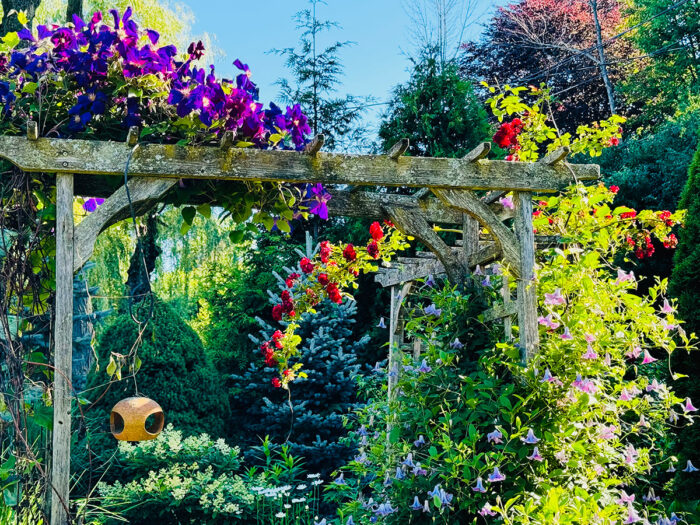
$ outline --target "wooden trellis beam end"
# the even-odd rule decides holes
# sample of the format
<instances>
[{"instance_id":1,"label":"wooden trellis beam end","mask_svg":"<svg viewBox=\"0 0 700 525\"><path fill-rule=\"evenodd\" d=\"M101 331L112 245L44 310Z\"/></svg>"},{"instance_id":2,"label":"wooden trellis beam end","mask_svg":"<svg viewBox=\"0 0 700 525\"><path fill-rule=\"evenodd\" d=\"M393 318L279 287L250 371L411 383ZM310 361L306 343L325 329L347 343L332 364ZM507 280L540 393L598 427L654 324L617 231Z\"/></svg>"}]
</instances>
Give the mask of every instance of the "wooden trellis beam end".
<instances>
[{"instance_id":1,"label":"wooden trellis beam end","mask_svg":"<svg viewBox=\"0 0 700 525\"><path fill-rule=\"evenodd\" d=\"M140 137L140 128L137 126L131 126L128 131L126 142L131 147L135 146L138 142Z\"/></svg>"},{"instance_id":2,"label":"wooden trellis beam end","mask_svg":"<svg viewBox=\"0 0 700 525\"><path fill-rule=\"evenodd\" d=\"M407 150L410 144L409 138L403 138L392 146L387 153L388 157L394 160L398 160Z\"/></svg>"},{"instance_id":3,"label":"wooden trellis beam end","mask_svg":"<svg viewBox=\"0 0 700 525\"><path fill-rule=\"evenodd\" d=\"M325 142L325 135L321 134L317 134L305 147L304 151L307 155L314 156L320 151L323 146Z\"/></svg>"},{"instance_id":4,"label":"wooden trellis beam end","mask_svg":"<svg viewBox=\"0 0 700 525\"><path fill-rule=\"evenodd\" d=\"M479 145L464 156L464 160L471 162L476 162L488 156L488 155L491 150L491 142L484 142Z\"/></svg>"},{"instance_id":5,"label":"wooden trellis beam end","mask_svg":"<svg viewBox=\"0 0 700 525\"><path fill-rule=\"evenodd\" d=\"M225 131L221 137L220 142L220 149L225 150L232 148L235 137L235 132L231 130Z\"/></svg>"},{"instance_id":6,"label":"wooden trellis beam end","mask_svg":"<svg viewBox=\"0 0 700 525\"><path fill-rule=\"evenodd\" d=\"M571 151L570 147L565 146L555 150L544 157L538 162L549 166L565 161L567 157Z\"/></svg>"},{"instance_id":7,"label":"wooden trellis beam end","mask_svg":"<svg viewBox=\"0 0 700 525\"><path fill-rule=\"evenodd\" d=\"M28 140L33 141L38 140L39 136L39 132L38 123L30 119L27 123L27 136Z\"/></svg>"}]
</instances>

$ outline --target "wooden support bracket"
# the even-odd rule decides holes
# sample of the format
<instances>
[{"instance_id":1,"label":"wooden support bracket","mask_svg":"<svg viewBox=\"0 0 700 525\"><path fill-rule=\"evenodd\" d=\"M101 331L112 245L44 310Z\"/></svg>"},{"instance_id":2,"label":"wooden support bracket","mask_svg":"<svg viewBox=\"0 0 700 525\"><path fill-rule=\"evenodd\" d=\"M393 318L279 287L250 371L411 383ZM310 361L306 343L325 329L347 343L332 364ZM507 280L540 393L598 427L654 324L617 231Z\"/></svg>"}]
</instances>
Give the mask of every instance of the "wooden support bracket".
<instances>
[{"instance_id":1,"label":"wooden support bracket","mask_svg":"<svg viewBox=\"0 0 700 525\"><path fill-rule=\"evenodd\" d=\"M525 365L535 354L539 343L539 335L537 317L537 300L535 278L535 241L532 220L533 207L532 202L532 194L528 192L514 192L515 216L514 226L520 249L519 274L517 284L517 303L519 334L522 360Z\"/></svg>"},{"instance_id":2,"label":"wooden support bracket","mask_svg":"<svg viewBox=\"0 0 700 525\"><path fill-rule=\"evenodd\" d=\"M220 149L225 150L230 149L233 145L236 133L230 129L229 131L225 131L221 137L220 142Z\"/></svg>"},{"instance_id":3,"label":"wooden support bracket","mask_svg":"<svg viewBox=\"0 0 700 525\"><path fill-rule=\"evenodd\" d=\"M464 156L463 159L472 162L476 162L488 156L491 150L491 143L487 142L482 143Z\"/></svg>"},{"instance_id":4,"label":"wooden support bracket","mask_svg":"<svg viewBox=\"0 0 700 525\"><path fill-rule=\"evenodd\" d=\"M27 123L27 136L28 140L33 141L38 140L39 136L39 132L38 123L30 119Z\"/></svg>"},{"instance_id":5,"label":"wooden support bracket","mask_svg":"<svg viewBox=\"0 0 700 525\"><path fill-rule=\"evenodd\" d=\"M137 126L131 126L128 131L126 142L128 146L132 147L136 145L140 138L140 128Z\"/></svg>"},{"instance_id":6,"label":"wooden support bracket","mask_svg":"<svg viewBox=\"0 0 700 525\"><path fill-rule=\"evenodd\" d=\"M496 215L488 206L479 199L473 191L467 190L444 190L432 189L437 197L446 204L463 212L474 218L493 235L503 253L504 259L510 270L514 275L518 276L520 271L520 248L518 240L514 234Z\"/></svg>"},{"instance_id":7,"label":"wooden support bracket","mask_svg":"<svg viewBox=\"0 0 700 525\"><path fill-rule=\"evenodd\" d=\"M399 230L418 239L432 251L443 264L449 279L453 284L457 284L461 282L465 273L465 269L461 261L448 245L444 242L421 214L415 211L400 207L388 206L386 210L390 218Z\"/></svg>"},{"instance_id":8,"label":"wooden support bracket","mask_svg":"<svg viewBox=\"0 0 700 525\"><path fill-rule=\"evenodd\" d=\"M570 153L571 149L567 146L565 146L555 150L548 154L539 161L539 163L550 166L564 161Z\"/></svg>"},{"instance_id":9,"label":"wooden support bracket","mask_svg":"<svg viewBox=\"0 0 700 525\"><path fill-rule=\"evenodd\" d=\"M103 231L120 220L128 218L130 214L129 206L125 187L122 186L100 206L83 220L75 229L75 256L73 270L77 271L87 262L92 255L97 237ZM170 189L176 185L178 181L173 179L141 178L132 178L128 182L132 202L137 215L141 215L154 207Z\"/></svg>"}]
</instances>

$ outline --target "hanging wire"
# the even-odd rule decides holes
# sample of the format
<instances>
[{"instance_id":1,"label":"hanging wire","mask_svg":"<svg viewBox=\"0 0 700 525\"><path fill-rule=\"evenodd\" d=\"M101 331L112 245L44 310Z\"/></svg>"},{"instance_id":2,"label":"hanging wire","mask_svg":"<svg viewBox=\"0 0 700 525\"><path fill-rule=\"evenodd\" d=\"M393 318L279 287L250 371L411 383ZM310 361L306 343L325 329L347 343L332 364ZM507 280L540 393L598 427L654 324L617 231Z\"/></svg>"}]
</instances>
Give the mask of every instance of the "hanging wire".
<instances>
[{"instance_id":1,"label":"hanging wire","mask_svg":"<svg viewBox=\"0 0 700 525\"><path fill-rule=\"evenodd\" d=\"M147 291L143 294L133 295L132 293L128 297L128 312L132 319L138 326L141 334L153 317L155 299L150 282L150 274L146 262L140 235L137 227L136 216L128 184L128 175L130 163L134 154L141 145L137 143L132 149L126 161L124 172L124 184L137 243L137 248L143 269ZM143 317L139 317L145 312L147 314ZM139 299L137 305L137 296Z\"/></svg>"}]
</instances>

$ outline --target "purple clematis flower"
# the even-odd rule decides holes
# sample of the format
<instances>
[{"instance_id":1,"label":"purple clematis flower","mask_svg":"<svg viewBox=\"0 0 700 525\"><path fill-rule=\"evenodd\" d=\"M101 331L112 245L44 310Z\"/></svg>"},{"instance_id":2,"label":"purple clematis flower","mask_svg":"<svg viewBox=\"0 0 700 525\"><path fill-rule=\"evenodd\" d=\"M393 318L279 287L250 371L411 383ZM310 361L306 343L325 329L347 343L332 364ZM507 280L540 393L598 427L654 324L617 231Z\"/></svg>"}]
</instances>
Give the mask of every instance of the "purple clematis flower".
<instances>
[{"instance_id":1,"label":"purple clematis flower","mask_svg":"<svg viewBox=\"0 0 700 525\"><path fill-rule=\"evenodd\" d=\"M387 502L386 503L380 504L373 512L379 516L385 517L395 512L396 512L397 509L391 507L391 503Z\"/></svg>"},{"instance_id":2,"label":"purple clematis flower","mask_svg":"<svg viewBox=\"0 0 700 525\"><path fill-rule=\"evenodd\" d=\"M560 338L564 340L571 340L574 338L573 337L570 332L568 327L566 326L564 327L564 331L560 336Z\"/></svg>"},{"instance_id":3,"label":"purple clematis flower","mask_svg":"<svg viewBox=\"0 0 700 525\"><path fill-rule=\"evenodd\" d=\"M690 459L688 461L687 459L687 464L685 468L681 471L685 472L690 473L698 471L698 470L692 463Z\"/></svg>"},{"instance_id":4,"label":"purple clematis flower","mask_svg":"<svg viewBox=\"0 0 700 525\"><path fill-rule=\"evenodd\" d=\"M626 449L625 448L624 459L625 463L631 465L635 464L638 458L639 454L633 445L628 445Z\"/></svg>"},{"instance_id":5,"label":"purple clematis flower","mask_svg":"<svg viewBox=\"0 0 700 525\"><path fill-rule=\"evenodd\" d=\"M105 199L101 198L91 198L86 200L83 204L83 209L87 212L91 213L95 211L98 207L104 203Z\"/></svg>"},{"instance_id":6,"label":"purple clematis flower","mask_svg":"<svg viewBox=\"0 0 700 525\"><path fill-rule=\"evenodd\" d=\"M641 347L637 346L634 346L630 351L625 354L628 358L636 359L637 358L641 355L642 351Z\"/></svg>"},{"instance_id":7,"label":"purple clematis flower","mask_svg":"<svg viewBox=\"0 0 700 525\"><path fill-rule=\"evenodd\" d=\"M422 447L421 446L426 444L426 442L423 435L420 435L418 440L415 440L414 442L414 446L418 448Z\"/></svg>"},{"instance_id":8,"label":"purple clematis flower","mask_svg":"<svg viewBox=\"0 0 700 525\"><path fill-rule=\"evenodd\" d=\"M329 216L328 212L327 203L333 197L324 188L322 184L318 183L311 188L311 192L313 193L313 203L309 211L324 220L327 220Z\"/></svg>"},{"instance_id":9,"label":"purple clematis flower","mask_svg":"<svg viewBox=\"0 0 700 525\"><path fill-rule=\"evenodd\" d=\"M608 353L606 353L604 357L603 363L607 366L611 366L612 362L612 358L610 354Z\"/></svg>"},{"instance_id":10,"label":"purple clematis flower","mask_svg":"<svg viewBox=\"0 0 700 525\"><path fill-rule=\"evenodd\" d=\"M676 472L676 470L672 462L668 464L670 465L666 471L668 473L672 473Z\"/></svg>"},{"instance_id":11,"label":"purple clematis flower","mask_svg":"<svg viewBox=\"0 0 700 525\"><path fill-rule=\"evenodd\" d=\"M514 204L512 198L513 197L508 196L506 197L501 197L498 201L504 208L512 210L514 209Z\"/></svg>"},{"instance_id":12,"label":"purple clematis flower","mask_svg":"<svg viewBox=\"0 0 700 525\"><path fill-rule=\"evenodd\" d=\"M661 312L665 314L673 314L676 310L670 305L669 301L665 297L663 305L661 309Z\"/></svg>"},{"instance_id":13,"label":"purple clematis flower","mask_svg":"<svg viewBox=\"0 0 700 525\"><path fill-rule=\"evenodd\" d=\"M615 438L615 434L614 434L617 429L617 427L613 425L609 425L611 426L602 426L600 429L599 434L599 438L607 440L611 440Z\"/></svg>"},{"instance_id":14,"label":"purple clematis flower","mask_svg":"<svg viewBox=\"0 0 700 525\"><path fill-rule=\"evenodd\" d=\"M656 496L655 492L653 488L650 488L647 494L642 497L643 501L648 503L652 502L656 502L660 501L660 497Z\"/></svg>"},{"instance_id":15,"label":"purple clematis flower","mask_svg":"<svg viewBox=\"0 0 700 525\"><path fill-rule=\"evenodd\" d=\"M409 453L406 458L402 463L404 465L410 468L415 468L415 465L413 461L412 454L413 453Z\"/></svg>"},{"instance_id":16,"label":"purple clematis flower","mask_svg":"<svg viewBox=\"0 0 700 525\"><path fill-rule=\"evenodd\" d=\"M400 481L401 480L405 479L405 475L401 467L396 467L396 471L395 478Z\"/></svg>"},{"instance_id":17,"label":"purple clematis flower","mask_svg":"<svg viewBox=\"0 0 700 525\"><path fill-rule=\"evenodd\" d=\"M441 505L442 506L450 506L453 498L453 495L448 493L443 489L441 489L440 492L439 497Z\"/></svg>"},{"instance_id":18,"label":"purple clematis flower","mask_svg":"<svg viewBox=\"0 0 700 525\"><path fill-rule=\"evenodd\" d=\"M385 323L384 317L380 317L379 323L378 323L377 327L379 328L386 329L387 327Z\"/></svg>"},{"instance_id":19,"label":"purple clematis flower","mask_svg":"<svg viewBox=\"0 0 700 525\"><path fill-rule=\"evenodd\" d=\"M482 276L484 275L484 273L480 266L480 265L477 264L475 269L473 273L473 275L477 275Z\"/></svg>"},{"instance_id":20,"label":"purple clematis flower","mask_svg":"<svg viewBox=\"0 0 700 525\"><path fill-rule=\"evenodd\" d=\"M593 360L598 358L598 353L597 355L590 344L588 344L587 347L587 351L582 355L582 359Z\"/></svg>"},{"instance_id":21,"label":"purple clematis flower","mask_svg":"<svg viewBox=\"0 0 700 525\"><path fill-rule=\"evenodd\" d=\"M561 324L554 320L552 315L551 313L546 316L547 317L540 316L538 319L539 324L547 327L551 330L556 330L560 325Z\"/></svg>"},{"instance_id":22,"label":"purple clematis flower","mask_svg":"<svg viewBox=\"0 0 700 525\"><path fill-rule=\"evenodd\" d=\"M488 481L491 482L498 482L502 481L506 479L506 476L499 471L498 467L494 467L494 471L488 476Z\"/></svg>"},{"instance_id":23,"label":"purple clematis flower","mask_svg":"<svg viewBox=\"0 0 700 525\"><path fill-rule=\"evenodd\" d=\"M522 442L528 444L535 444L537 443L541 440L535 436L534 431L530 428L527 433L527 435L525 438L521 438Z\"/></svg>"},{"instance_id":24,"label":"purple clematis flower","mask_svg":"<svg viewBox=\"0 0 700 525\"><path fill-rule=\"evenodd\" d=\"M347 485L346 481L344 479L344 473L342 473L332 482L338 485Z\"/></svg>"},{"instance_id":25,"label":"purple clematis flower","mask_svg":"<svg viewBox=\"0 0 700 525\"><path fill-rule=\"evenodd\" d=\"M458 339L460 338L455 338L455 340L454 341L450 343L450 348L454 349L459 350L464 348L464 344Z\"/></svg>"},{"instance_id":26,"label":"purple clematis flower","mask_svg":"<svg viewBox=\"0 0 700 525\"><path fill-rule=\"evenodd\" d=\"M501 443L502 443L502 439L503 435L498 429L496 429L492 432L487 434L487 441L489 442L493 442L494 444Z\"/></svg>"},{"instance_id":27,"label":"purple clematis flower","mask_svg":"<svg viewBox=\"0 0 700 525\"><path fill-rule=\"evenodd\" d=\"M421 363L420 367L417 368L417 371L423 373L427 373L431 371L432 369L427 363L426 359L423 359Z\"/></svg>"},{"instance_id":28,"label":"purple clematis flower","mask_svg":"<svg viewBox=\"0 0 700 525\"><path fill-rule=\"evenodd\" d=\"M486 490L483 485L483 481L481 477L478 477L476 481L476 485L471 489L475 492L485 493L487 491Z\"/></svg>"},{"instance_id":29,"label":"purple clematis flower","mask_svg":"<svg viewBox=\"0 0 700 525\"><path fill-rule=\"evenodd\" d=\"M439 496L441 488L440 484L437 484L431 492L430 490L427 494L431 497Z\"/></svg>"},{"instance_id":30,"label":"purple clematis flower","mask_svg":"<svg viewBox=\"0 0 700 525\"><path fill-rule=\"evenodd\" d=\"M531 455L526 457L528 458L526 459L534 460L540 462L544 460L544 459L540 454L537 446L535 446Z\"/></svg>"},{"instance_id":31,"label":"purple clematis flower","mask_svg":"<svg viewBox=\"0 0 700 525\"><path fill-rule=\"evenodd\" d=\"M624 401L629 401L633 399L633 397L630 393L626 388L622 388L619 398L619 400Z\"/></svg>"},{"instance_id":32,"label":"purple clematis flower","mask_svg":"<svg viewBox=\"0 0 700 525\"><path fill-rule=\"evenodd\" d=\"M488 276L487 274L482 281L481 284L486 287L491 287L492 285L489 274Z\"/></svg>"},{"instance_id":33,"label":"purple clematis flower","mask_svg":"<svg viewBox=\"0 0 700 525\"><path fill-rule=\"evenodd\" d=\"M683 404L683 408L684 412L693 412L698 410L692 403L689 397L685 399L685 403Z\"/></svg>"},{"instance_id":34,"label":"purple clematis flower","mask_svg":"<svg viewBox=\"0 0 700 525\"><path fill-rule=\"evenodd\" d=\"M423 507L419 500L419 498L418 496L414 496L414 500L412 506L411 504L410 509L417 511L422 510Z\"/></svg>"},{"instance_id":35,"label":"purple clematis flower","mask_svg":"<svg viewBox=\"0 0 700 525\"><path fill-rule=\"evenodd\" d=\"M415 476L426 476L427 474L427 470L423 469L421 466L420 462L416 462L415 466L412 470L412 474Z\"/></svg>"},{"instance_id":36,"label":"purple clematis flower","mask_svg":"<svg viewBox=\"0 0 700 525\"><path fill-rule=\"evenodd\" d=\"M628 515L626 519L623 523L623 525L630 525L644 520L639 516L635 510L632 505L628 505Z\"/></svg>"},{"instance_id":37,"label":"purple clematis flower","mask_svg":"<svg viewBox=\"0 0 700 525\"><path fill-rule=\"evenodd\" d=\"M587 343L591 343L595 341L596 339L594 335L586 333L585 335L584 333L584 338Z\"/></svg>"},{"instance_id":38,"label":"purple clematis flower","mask_svg":"<svg viewBox=\"0 0 700 525\"><path fill-rule=\"evenodd\" d=\"M617 273L617 277L616 284L620 284L624 282L635 282L635 278L633 270L628 273L624 272L622 269L618 269Z\"/></svg>"},{"instance_id":39,"label":"purple clematis flower","mask_svg":"<svg viewBox=\"0 0 700 525\"><path fill-rule=\"evenodd\" d=\"M556 379L555 378L551 373L548 367L547 369L546 367L543 377L540 381L541 382L552 382Z\"/></svg>"},{"instance_id":40,"label":"purple clematis flower","mask_svg":"<svg viewBox=\"0 0 700 525\"><path fill-rule=\"evenodd\" d=\"M560 287L558 288L552 293L545 293L545 305L561 305L566 303L566 298L562 295Z\"/></svg>"},{"instance_id":41,"label":"purple clematis flower","mask_svg":"<svg viewBox=\"0 0 700 525\"><path fill-rule=\"evenodd\" d=\"M345 525L355 525L354 519L352 515L350 516L349 516L348 520L347 520Z\"/></svg>"},{"instance_id":42,"label":"purple clematis flower","mask_svg":"<svg viewBox=\"0 0 700 525\"><path fill-rule=\"evenodd\" d=\"M432 304L425 308L424 310L424 314L432 316L437 318L441 316L442 312L442 309L438 309L434 303L432 303Z\"/></svg>"},{"instance_id":43,"label":"purple clematis flower","mask_svg":"<svg viewBox=\"0 0 700 525\"><path fill-rule=\"evenodd\" d=\"M385 476L385 479L383 485L384 487L388 487L392 485L393 483L393 482L389 473L387 472Z\"/></svg>"},{"instance_id":44,"label":"purple clematis flower","mask_svg":"<svg viewBox=\"0 0 700 525\"><path fill-rule=\"evenodd\" d=\"M482 508L482 509L478 511L479 514L484 517L489 516L495 516L498 514L492 510L492 506L487 502Z\"/></svg>"},{"instance_id":45,"label":"purple clematis flower","mask_svg":"<svg viewBox=\"0 0 700 525\"><path fill-rule=\"evenodd\" d=\"M368 434L367 430L365 425L362 425L358 430L358 435L363 436L367 436Z\"/></svg>"},{"instance_id":46,"label":"purple clematis flower","mask_svg":"<svg viewBox=\"0 0 700 525\"><path fill-rule=\"evenodd\" d=\"M651 356L652 355L646 349L644 352L644 357L642 361L642 364L648 364L657 361L657 359Z\"/></svg>"},{"instance_id":47,"label":"purple clematis flower","mask_svg":"<svg viewBox=\"0 0 700 525\"><path fill-rule=\"evenodd\" d=\"M621 505L633 503L635 499L635 495L633 494L629 495L623 490L621 490L621 493L620 498L617 499L616 502Z\"/></svg>"}]
</instances>

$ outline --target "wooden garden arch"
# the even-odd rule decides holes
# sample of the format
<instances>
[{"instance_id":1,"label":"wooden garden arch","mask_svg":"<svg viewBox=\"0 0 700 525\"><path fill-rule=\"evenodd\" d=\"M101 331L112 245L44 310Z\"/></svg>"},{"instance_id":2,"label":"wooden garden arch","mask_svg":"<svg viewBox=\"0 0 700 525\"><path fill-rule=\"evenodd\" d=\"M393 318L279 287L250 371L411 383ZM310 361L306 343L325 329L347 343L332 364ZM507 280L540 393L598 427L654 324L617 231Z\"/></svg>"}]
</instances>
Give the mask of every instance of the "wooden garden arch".
<instances>
[{"instance_id":1,"label":"wooden garden arch","mask_svg":"<svg viewBox=\"0 0 700 525\"><path fill-rule=\"evenodd\" d=\"M330 214L375 219L390 219L399 229L421 241L436 257L419 262L403 259L376 278L383 285L405 282L428 273L446 273L453 282L461 280L474 266L501 259L517 280L517 299L485 313L486 320L517 316L522 357L525 362L536 352L538 341L537 310L534 271L536 241L532 224L532 192L558 192L575 181L599 179L599 166L566 163L568 148L560 148L535 164L486 159L491 145L485 142L461 159L405 157L408 140L399 141L386 155L351 155L320 152L324 136L316 136L302 152L232 148L234 135L226 133L218 147L142 144L131 159L128 184L135 209L142 214L156 204L183 179L258 181L347 185L348 190L336 191L328 204ZM72 336L73 324L73 275L91 257L98 234L130 213L124 186L111 193L112 185L100 184L98 175L123 176L125 163L140 134L138 128L131 128L126 142L39 138L36 123L29 122L26 136L0 136L0 156L26 172L56 173L56 292L54 348L54 414L51 483L52 487L51 525L67 525L70 473ZM106 202L75 227L73 221L73 199L75 195L106 196ZM463 230L462 247L454 248L447 245L430 224L458 224ZM418 188L413 196L359 191L364 186ZM509 190L514 192L514 209L509 214L496 200ZM502 221L513 217L513 230ZM478 197L474 190L487 190L486 196ZM487 242L480 244L480 234L485 234Z\"/></svg>"}]
</instances>

